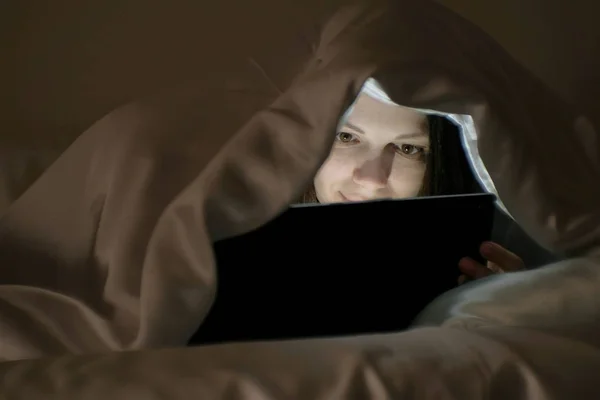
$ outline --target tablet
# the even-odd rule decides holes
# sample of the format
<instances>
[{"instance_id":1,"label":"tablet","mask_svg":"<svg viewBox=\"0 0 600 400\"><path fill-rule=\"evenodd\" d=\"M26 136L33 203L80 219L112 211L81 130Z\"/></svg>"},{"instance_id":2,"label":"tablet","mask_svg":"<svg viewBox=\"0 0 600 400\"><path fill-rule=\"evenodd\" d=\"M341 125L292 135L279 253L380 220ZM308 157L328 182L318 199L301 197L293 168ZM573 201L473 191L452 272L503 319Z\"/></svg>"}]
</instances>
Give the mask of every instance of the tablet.
<instances>
[{"instance_id":1,"label":"tablet","mask_svg":"<svg viewBox=\"0 0 600 400\"><path fill-rule=\"evenodd\" d=\"M218 284L216 299L208 315L189 343L194 345L223 342L333 336L397 331L405 329L422 309L437 296L456 286L459 275L458 262L465 255L482 261L478 253L479 245L491 237L496 196L489 194L467 195L418 198L324 205L314 204L293 206L270 222L254 231L214 243L217 268Z\"/></svg>"}]
</instances>

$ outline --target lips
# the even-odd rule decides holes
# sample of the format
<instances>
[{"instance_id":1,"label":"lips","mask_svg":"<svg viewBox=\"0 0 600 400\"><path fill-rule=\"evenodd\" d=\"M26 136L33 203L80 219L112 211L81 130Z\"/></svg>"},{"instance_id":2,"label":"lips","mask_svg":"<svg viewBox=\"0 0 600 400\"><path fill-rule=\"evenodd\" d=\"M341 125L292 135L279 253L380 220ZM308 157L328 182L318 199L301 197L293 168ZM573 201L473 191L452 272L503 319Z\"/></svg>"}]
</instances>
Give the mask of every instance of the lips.
<instances>
[{"instance_id":1,"label":"lips","mask_svg":"<svg viewBox=\"0 0 600 400\"><path fill-rule=\"evenodd\" d=\"M368 197L353 195L345 195L341 192L339 192L340 195L344 202L355 202L366 201L370 199Z\"/></svg>"}]
</instances>

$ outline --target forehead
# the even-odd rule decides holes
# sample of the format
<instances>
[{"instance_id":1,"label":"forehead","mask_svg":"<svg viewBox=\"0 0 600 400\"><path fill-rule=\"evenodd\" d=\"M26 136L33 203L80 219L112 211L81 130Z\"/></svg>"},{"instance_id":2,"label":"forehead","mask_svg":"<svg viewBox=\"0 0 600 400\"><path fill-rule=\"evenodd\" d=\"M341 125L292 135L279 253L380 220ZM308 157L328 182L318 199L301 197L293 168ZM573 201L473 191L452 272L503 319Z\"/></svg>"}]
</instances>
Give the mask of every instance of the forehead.
<instances>
[{"instance_id":1,"label":"forehead","mask_svg":"<svg viewBox=\"0 0 600 400\"><path fill-rule=\"evenodd\" d=\"M381 131L388 132L392 132L396 134L408 133L427 132L427 119L425 115L414 110L396 105L384 103L365 94L361 93L357 98L353 108L348 116L347 121L368 133Z\"/></svg>"}]
</instances>

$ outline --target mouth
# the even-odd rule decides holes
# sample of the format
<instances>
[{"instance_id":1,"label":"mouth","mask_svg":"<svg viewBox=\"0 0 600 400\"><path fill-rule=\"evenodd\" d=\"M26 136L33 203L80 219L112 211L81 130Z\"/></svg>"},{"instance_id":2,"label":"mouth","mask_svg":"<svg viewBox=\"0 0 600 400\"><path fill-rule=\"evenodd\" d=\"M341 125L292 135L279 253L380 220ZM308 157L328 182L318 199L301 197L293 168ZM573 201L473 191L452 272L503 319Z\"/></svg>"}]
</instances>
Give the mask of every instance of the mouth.
<instances>
[{"instance_id":1,"label":"mouth","mask_svg":"<svg viewBox=\"0 0 600 400\"><path fill-rule=\"evenodd\" d=\"M361 196L347 196L345 195L341 192L339 192L340 197L341 197L344 202L359 202L369 200L368 198Z\"/></svg>"}]
</instances>

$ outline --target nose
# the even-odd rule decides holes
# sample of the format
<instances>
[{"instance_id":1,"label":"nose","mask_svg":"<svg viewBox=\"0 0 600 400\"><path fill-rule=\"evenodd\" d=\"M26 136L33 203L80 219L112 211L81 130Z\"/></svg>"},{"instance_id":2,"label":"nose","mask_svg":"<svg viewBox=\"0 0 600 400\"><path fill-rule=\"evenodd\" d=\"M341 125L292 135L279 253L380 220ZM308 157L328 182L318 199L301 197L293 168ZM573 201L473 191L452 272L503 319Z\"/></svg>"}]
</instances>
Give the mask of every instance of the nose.
<instances>
[{"instance_id":1,"label":"nose","mask_svg":"<svg viewBox=\"0 0 600 400\"><path fill-rule=\"evenodd\" d=\"M393 149L385 148L383 151L373 157L369 158L355 168L353 172L353 178L354 182L364 187L371 189L380 189L386 187L391 172L394 155Z\"/></svg>"}]
</instances>

